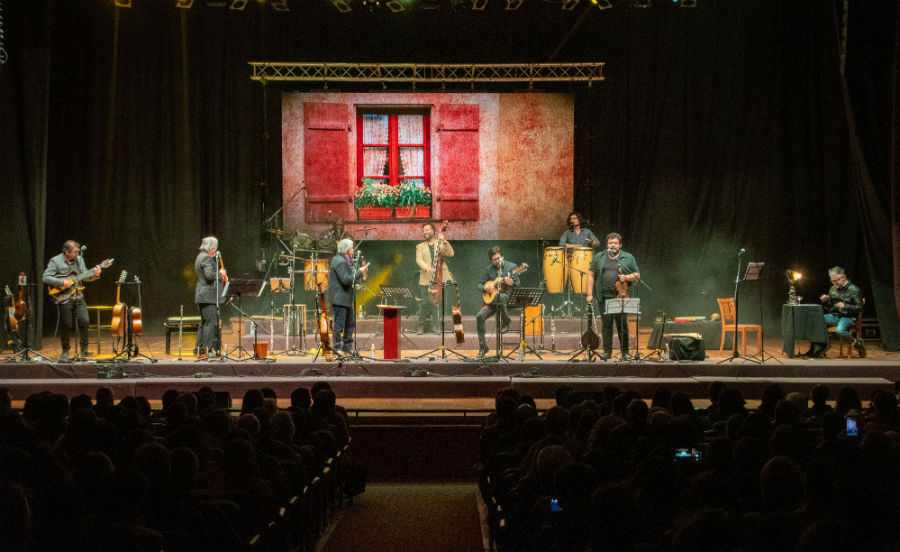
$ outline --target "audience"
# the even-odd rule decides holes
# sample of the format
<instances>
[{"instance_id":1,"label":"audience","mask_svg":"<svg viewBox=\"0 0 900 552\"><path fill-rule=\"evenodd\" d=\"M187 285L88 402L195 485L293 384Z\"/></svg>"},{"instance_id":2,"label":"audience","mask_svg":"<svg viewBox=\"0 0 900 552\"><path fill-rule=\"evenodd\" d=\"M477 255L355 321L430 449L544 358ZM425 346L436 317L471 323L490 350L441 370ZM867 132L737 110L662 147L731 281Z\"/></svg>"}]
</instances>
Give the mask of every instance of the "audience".
<instances>
[{"instance_id":1,"label":"audience","mask_svg":"<svg viewBox=\"0 0 900 552\"><path fill-rule=\"evenodd\" d=\"M496 407L483 428L477 451L482 495L487 503L499 506L490 524L498 551L679 550L691 551L898 550L900 530L891 518L900 508L900 411L896 395L882 391L873 393L865 410L853 388L841 388L835 408L828 405L828 388L820 385L811 390L812 407L804 393L784 393L778 385L769 385L758 408L749 408L742 394L718 381L710 385L710 407L696 411L687 396L659 386L647 402L635 393L608 388L602 393L584 393L565 385L555 392L555 405L539 416L520 415L517 394L507 389L497 396ZM843 416L855 417L860 435L847 436ZM853 545L851 537L861 531Z\"/></svg>"}]
</instances>

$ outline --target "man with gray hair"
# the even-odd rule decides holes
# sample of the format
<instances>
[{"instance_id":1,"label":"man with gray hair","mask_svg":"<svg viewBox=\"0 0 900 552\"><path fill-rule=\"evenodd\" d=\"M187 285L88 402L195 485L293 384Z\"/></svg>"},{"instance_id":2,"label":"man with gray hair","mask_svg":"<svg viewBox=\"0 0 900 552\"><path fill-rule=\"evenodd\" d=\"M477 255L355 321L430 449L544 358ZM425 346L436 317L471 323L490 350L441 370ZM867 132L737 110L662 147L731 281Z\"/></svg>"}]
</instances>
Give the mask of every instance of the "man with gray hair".
<instances>
[{"instance_id":1,"label":"man with gray hair","mask_svg":"<svg viewBox=\"0 0 900 552\"><path fill-rule=\"evenodd\" d=\"M222 299L224 287L228 280L226 271L221 264L217 238L213 236L203 237L194 265L197 278L195 290L195 300L200 311L201 321L196 338L197 354L199 358L207 358L209 350L218 350L221 346L217 332L218 327L217 310L217 305Z\"/></svg>"},{"instance_id":2,"label":"man with gray hair","mask_svg":"<svg viewBox=\"0 0 900 552\"><path fill-rule=\"evenodd\" d=\"M851 335L850 330L853 326L863 307L863 296L860 289L848 280L844 268L836 266L828 270L829 277L832 284L827 294L819 296L825 311L825 322L827 326L836 326L835 333L843 338L854 346L861 357L866 357L866 349L861 337ZM821 357L828 348L828 344L812 343L807 356Z\"/></svg>"},{"instance_id":3,"label":"man with gray hair","mask_svg":"<svg viewBox=\"0 0 900 552\"><path fill-rule=\"evenodd\" d=\"M327 293L328 300L332 307L333 321L333 332L332 345L335 351L347 355L353 355L353 338L355 327L355 315L354 311L355 295L355 285L361 276L364 281L367 277L367 266L360 268L354 265L359 261L353 259L354 247L353 241L349 239L341 239L337 244L337 254L330 260L329 277Z\"/></svg>"}]
</instances>

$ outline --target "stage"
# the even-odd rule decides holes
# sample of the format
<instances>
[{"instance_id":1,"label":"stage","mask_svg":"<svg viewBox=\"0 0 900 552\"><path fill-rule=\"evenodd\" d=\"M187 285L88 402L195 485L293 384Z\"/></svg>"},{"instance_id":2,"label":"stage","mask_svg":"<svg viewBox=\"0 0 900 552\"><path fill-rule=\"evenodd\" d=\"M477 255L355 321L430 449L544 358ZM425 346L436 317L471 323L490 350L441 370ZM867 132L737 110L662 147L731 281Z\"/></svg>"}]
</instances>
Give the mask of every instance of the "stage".
<instances>
[{"instance_id":1,"label":"stage","mask_svg":"<svg viewBox=\"0 0 900 552\"><path fill-rule=\"evenodd\" d=\"M8 387L14 400L24 400L31 393L47 390L72 396L83 393L93 396L99 386L110 386L118 397L140 394L155 402L168 389L191 391L207 385L238 400L248 388L272 387L280 399L287 399L294 388L311 386L315 381L328 380L343 404L371 410L445 410L461 411L491 408L495 391L509 385L545 404L559 385L570 385L582 391L599 391L607 386L636 391L648 399L660 384L699 400L706 399L708 383L718 380L741 390L747 400L757 399L768 384L777 382L786 393L793 391L809 393L816 384L826 384L834 397L841 386L853 386L864 400L877 388L892 392L900 374L900 353L887 353L870 343L867 358L838 358L836 345L825 359L789 358L780 354L781 339L766 339L766 359L734 357L732 351L707 350L706 361L659 360L660 355L642 348L646 358L634 361L588 359L585 351L573 359L575 352L542 350L538 339L533 346L542 359L529 351L521 361L517 351L502 360L476 360L472 337L458 350L451 334L444 339L447 348L442 356L439 335L410 335L408 339L437 344L439 350L403 349L399 359L383 360L381 349L376 350L374 361L365 345L376 336L359 336L364 359L327 361L315 356L314 341L307 335L307 347L288 353L278 351L267 360L254 360L242 350L232 350L227 359L197 361L184 349L180 361L176 350L165 356L165 336L138 338L139 351L147 356L112 362L110 348L82 362L57 362L58 352L47 338L44 352L50 360L36 358L30 362L0 362L0 387ZM639 339L645 343L650 331L643 327ZM758 353L752 342L747 354ZM504 352L511 352L514 346L504 346ZM565 343L572 341L571 336L562 336ZM525 340L531 346L534 335Z\"/></svg>"}]
</instances>

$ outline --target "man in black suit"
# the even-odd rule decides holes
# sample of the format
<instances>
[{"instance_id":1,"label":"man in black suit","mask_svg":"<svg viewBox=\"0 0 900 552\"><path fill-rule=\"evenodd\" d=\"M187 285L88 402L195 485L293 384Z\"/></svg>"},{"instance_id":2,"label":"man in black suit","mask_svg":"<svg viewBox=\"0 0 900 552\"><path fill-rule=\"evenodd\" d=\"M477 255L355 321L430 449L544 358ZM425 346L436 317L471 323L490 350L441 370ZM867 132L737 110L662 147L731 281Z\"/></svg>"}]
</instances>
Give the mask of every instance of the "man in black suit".
<instances>
[{"instance_id":1,"label":"man in black suit","mask_svg":"<svg viewBox=\"0 0 900 552\"><path fill-rule=\"evenodd\" d=\"M495 288L495 280L499 277L503 276L503 283L510 287L520 284L520 277L512 272L517 268L515 264L504 260L499 246L494 246L489 251L489 256L492 264L485 271L479 282L479 289L483 292L492 292ZM477 358L484 358L488 351L485 336L485 322L489 317L494 316L499 308L501 313L501 324L500 333L507 331L510 323L510 319L507 312L506 305L509 297L508 288L503 292L499 293L490 305L486 304L480 309L476 316L476 326L479 343L479 350Z\"/></svg>"},{"instance_id":2,"label":"man in black suit","mask_svg":"<svg viewBox=\"0 0 900 552\"><path fill-rule=\"evenodd\" d=\"M202 359L206 357L209 350L217 350L221 347L217 340L217 304L223 300L225 284L228 280L227 274L224 268L220 269L217 261L218 241L215 236L206 236L202 241L194 264L197 281L195 289L195 301L198 305L201 317L201 322L198 330L196 343L198 356ZM219 295L217 302L217 291Z\"/></svg>"},{"instance_id":3,"label":"man in black suit","mask_svg":"<svg viewBox=\"0 0 900 552\"><path fill-rule=\"evenodd\" d=\"M367 267L359 268L353 266L352 258L354 251L354 245L351 239L341 239L337 245L337 254L331 259L327 294L328 300L332 307L333 319L333 348L338 352L346 354L353 354L353 336L355 328L354 304L355 300L355 284L361 277L364 281L367 277Z\"/></svg>"}]
</instances>

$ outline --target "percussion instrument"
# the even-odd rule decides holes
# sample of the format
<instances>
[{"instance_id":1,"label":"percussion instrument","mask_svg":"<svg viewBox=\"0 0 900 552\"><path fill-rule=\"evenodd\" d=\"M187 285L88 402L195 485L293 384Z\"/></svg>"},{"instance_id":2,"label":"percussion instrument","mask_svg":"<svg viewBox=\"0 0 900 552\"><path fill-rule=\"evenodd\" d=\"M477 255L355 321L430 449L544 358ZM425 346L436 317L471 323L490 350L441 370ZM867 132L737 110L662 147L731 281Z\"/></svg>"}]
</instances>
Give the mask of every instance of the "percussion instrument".
<instances>
[{"instance_id":1,"label":"percussion instrument","mask_svg":"<svg viewBox=\"0 0 900 552\"><path fill-rule=\"evenodd\" d=\"M321 291L327 290L328 287L329 259L306 259L303 264L304 280L304 289L309 290L314 290L318 289L318 285L321 285Z\"/></svg>"},{"instance_id":2,"label":"percussion instrument","mask_svg":"<svg viewBox=\"0 0 900 552\"><path fill-rule=\"evenodd\" d=\"M593 252L591 248L587 247L576 247L571 249L571 258L568 264L568 277L572 284L573 292L579 294L586 293L587 276L593 256Z\"/></svg>"},{"instance_id":3,"label":"percussion instrument","mask_svg":"<svg viewBox=\"0 0 900 552\"><path fill-rule=\"evenodd\" d=\"M283 320L285 335L290 337L303 336L303 328L305 321L305 304L287 304L283 306Z\"/></svg>"},{"instance_id":4,"label":"percussion instrument","mask_svg":"<svg viewBox=\"0 0 900 552\"><path fill-rule=\"evenodd\" d=\"M288 276L288 278L269 278L269 285L272 292L291 292L291 280Z\"/></svg>"},{"instance_id":5,"label":"percussion instrument","mask_svg":"<svg viewBox=\"0 0 900 552\"><path fill-rule=\"evenodd\" d=\"M309 234L303 232L297 231L290 241L291 247L296 250L310 250L314 249L314 243Z\"/></svg>"},{"instance_id":6,"label":"percussion instrument","mask_svg":"<svg viewBox=\"0 0 900 552\"><path fill-rule=\"evenodd\" d=\"M565 289L565 271L566 262L565 247L552 246L544 248L543 267L543 273L547 291L551 293L562 293Z\"/></svg>"}]
</instances>

